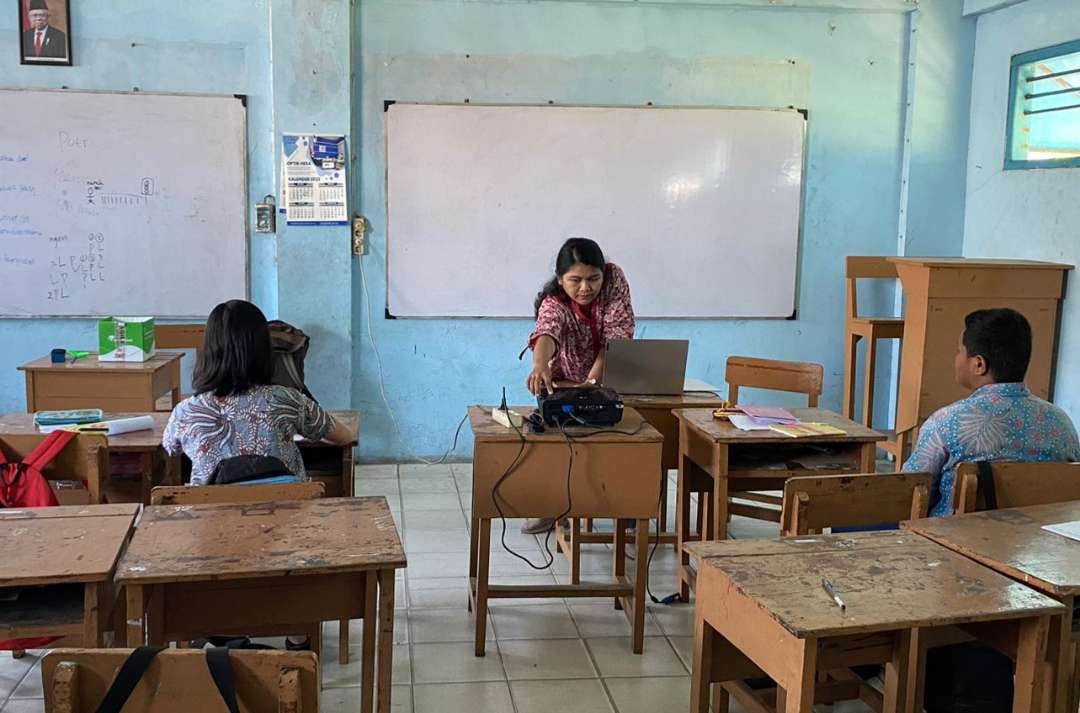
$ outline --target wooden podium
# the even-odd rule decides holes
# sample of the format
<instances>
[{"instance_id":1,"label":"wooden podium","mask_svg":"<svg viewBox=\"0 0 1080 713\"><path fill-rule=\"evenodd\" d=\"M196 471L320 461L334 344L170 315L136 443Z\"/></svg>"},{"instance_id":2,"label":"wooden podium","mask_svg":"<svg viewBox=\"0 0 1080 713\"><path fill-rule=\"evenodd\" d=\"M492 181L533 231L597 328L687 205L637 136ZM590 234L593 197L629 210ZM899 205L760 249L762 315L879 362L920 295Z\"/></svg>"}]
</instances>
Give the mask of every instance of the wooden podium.
<instances>
[{"instance_id":1,"label":"wooden podium","mask_svg":"<svg viewBox=\"0 0 1080 713\"><path fill-rule=\"evenodd\" d=\"M1019 260L889 257L895 263L905 298L905 324L902 346L896 421L898 468L906 456L914 432L936 409L970 395L954 380L954 359L966 315L974 310L1003 307L1012 308L1024 315L1031 324L1033 338L1032 355L1026 382L1034 395L1050 400L1057 341L1058 317L1065 286L1065 276L1071 265Z\"/></svg>"}]
</instances>

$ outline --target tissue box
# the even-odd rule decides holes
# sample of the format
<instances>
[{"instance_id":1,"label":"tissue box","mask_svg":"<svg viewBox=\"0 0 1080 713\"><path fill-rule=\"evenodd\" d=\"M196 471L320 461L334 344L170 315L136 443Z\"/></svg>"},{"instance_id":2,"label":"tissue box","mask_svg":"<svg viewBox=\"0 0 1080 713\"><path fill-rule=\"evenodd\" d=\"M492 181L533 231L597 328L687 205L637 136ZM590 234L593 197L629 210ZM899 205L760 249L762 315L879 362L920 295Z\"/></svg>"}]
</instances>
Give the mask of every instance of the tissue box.
<instances>
[{"instance_id":1,"label":"tissue box","mask_svg":"<svg viewBox=\"0 0 1080 713\"><path fill-rule=\"evenodd\" d=\"M155 350L155 336L154 319L150 317L109 317L99 321L98 329L99 335L99 361L113 361L142 362L152 358Z\"/></svg>"}]
</instances>

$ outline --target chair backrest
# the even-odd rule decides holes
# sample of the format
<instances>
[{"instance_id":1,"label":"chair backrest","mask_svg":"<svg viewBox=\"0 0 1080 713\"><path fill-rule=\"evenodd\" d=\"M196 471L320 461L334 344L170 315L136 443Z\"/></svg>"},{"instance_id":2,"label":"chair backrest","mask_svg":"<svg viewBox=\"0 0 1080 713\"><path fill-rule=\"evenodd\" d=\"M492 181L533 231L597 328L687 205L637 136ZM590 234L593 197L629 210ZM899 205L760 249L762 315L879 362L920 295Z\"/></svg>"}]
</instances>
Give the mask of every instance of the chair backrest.
<instances>
[{"instance_id":1,"label":"chair backrest","mask_svg":"<svg viewBox=\"0 0 1080 713\"><path fill-rule=\"evenodd\" d=\"M849 320L858 317L857 296L857 279L863 278L878 279L896 279L898 275L895 264L882 256L847 256L845 273L847 286L846 315Z\"/></svg>"},{"instance_id":2,"label":"chair backrest","mask_svg":"<svg viewBox=\"0 0 1080 713\"><path fill-rule=\"evenodd\" d=\"M732 356L727 359L725 380L728 384L728 400L733 404L738 403L738 394L740 387L747 387L807 394L809 407L816 407L823 388L823 365L812 363L782 361L739 356Z\"/></svg>"},{"instance_id":3,"label":"chair backrest","mask_svg":"<svg viewBox=\"0 0 1080 713\"><path fill-rule=\"evenodd\" d=\"M155 328L155 347L163 349L194 349L196 362L204 344L206 324L157 324Z\"/></svg>"},{"instance_id":4,"label":"chair backrest","mask_svg":"<svg viewBox=\"0 0 1080 713\"><path fill-rule=\"evenodd\" d=\"M300 483L249 485L240 484L195 486L161 486L153 488L151 492L151 505L183 505L304 500L320 499L325 493L325 484L313 481Z\"/></svg>"},{"instance_id":5,"label":"chair backrest","mask_svg":"<svg viewBox=\"0 0 1080 713\"><path fill-rule=\"evenodd\" d=\"M931 477L924 473L901 473L897 474L875 474L792 477L785 482L781 519L783 536L819 533L825 528L866 526L897 523L904 520L927 517Z\"/></svg>"},{"instance_id":6,"label":"chair backrest","mask_svg":"<svg viewBox=\"0 0 1080 713\"><path fill-rule=\"evenodd\" d=\"M319 666L315 653L308 651L250 650L232 650L230 655L233 683L240 710L245 712L312 713L318 711L320 682ZM207 666L203 650L171 649L160 652L152 662L123 709L151 713L182 713L224 710L224 705ZM45 655L41 665L46 713L93 713L101 703L110 684L130 654L132 649L56 649Z\"/></svg>"},{"instance_id":7,"label":"chair backrest","mask_svg":"<svg viewBox=\"0 0 1080 713\"><path fill-rule=\"evenodd\" d=\"M1022 507L1076 500L1080 500L1080 463L1068 462L1035 463L1015 462L994 462L991 466L998 508ZM978 470L976 463L963 463L958 466L953 492L953 506L957 513L973 512L987 509L984 496L980 491L977 474Z\"/></svg>"},{"instance_id":8,"label":"chair backrest","mask_svg":"<svg viewBox=\"0 0 1080 713\"><path fill-rule=\"evenodd\" d=\"M107 482L109 471L109 455L107 438L100 434L79 433L49 465L42 469L42 473L48 481L82 481L86 484L91 503L99 504L104 502L103 483ZM0 434L0 447L10 462L18 462L31 453L46 438L44 434Z\"/></svg>"}]
</instances>

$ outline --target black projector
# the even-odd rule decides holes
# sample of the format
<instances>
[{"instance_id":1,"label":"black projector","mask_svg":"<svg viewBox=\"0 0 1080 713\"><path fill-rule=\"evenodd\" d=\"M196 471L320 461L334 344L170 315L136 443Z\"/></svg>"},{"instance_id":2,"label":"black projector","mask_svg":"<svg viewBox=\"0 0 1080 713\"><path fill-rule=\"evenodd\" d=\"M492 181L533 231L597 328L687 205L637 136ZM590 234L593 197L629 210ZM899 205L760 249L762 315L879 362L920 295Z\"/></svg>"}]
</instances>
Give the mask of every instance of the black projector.
<instances>
[{"instance_id":1,"label":"black projector","mask_svg":"<svg viewBox=\"0 0 1080 713\"><path fill-rule=\"evenodd\" d=\"M582 425L594 427L611 427L622 421L624 405L617 392L605 387L560 388L549 394L544 391L538 396L538 410L544 422L550 425Z\"/></svg>"}]
</instances>

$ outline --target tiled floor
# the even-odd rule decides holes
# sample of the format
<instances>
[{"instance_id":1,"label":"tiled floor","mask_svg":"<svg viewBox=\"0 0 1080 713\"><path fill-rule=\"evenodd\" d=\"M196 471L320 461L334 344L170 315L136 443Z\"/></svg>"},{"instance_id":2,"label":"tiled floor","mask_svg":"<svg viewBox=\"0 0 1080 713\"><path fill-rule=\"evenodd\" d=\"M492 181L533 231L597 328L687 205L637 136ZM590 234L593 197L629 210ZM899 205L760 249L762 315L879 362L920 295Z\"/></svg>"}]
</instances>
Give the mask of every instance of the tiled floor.
<instances>
[{"instance_id":1,"label":"tiled floor","mask_svg":"<svg viewBox=\"0 0 1080 713\"><path fill-rule=\"evenodd\" d=\"M615 611L610 600L493 600L487 656L475 658L472 645L473 620L465 608L471 466L454 464L441 466L393 465L360 466L357 470L357 494L386 496L401 530L409 560L408 571L399 575L393 698L396 713L684 713L688 709L693 623L693 605L648 605L645 653L638 657L630 652L629 626L622 612ZM337 665L337 624L326 624L321 710L330 713L359 710L359 622L352 623L351 664ZM43 711L38 651L19 661L0 653L0 713L30 713ZM495 523L492 548L493 581L531 583L565 581L569 573L565 560L558 556L551 568L537 570L506 552L500 543L502 529ZM660 598L675 591L675 556L670 546L657 548L650 567L652 592ZM544 562L543 539L519 534L520 521L509 521L506 528L505 544L538 565ZM583 570L586 580L611 572L611 550L605 545L587 546ZM775 525L736 518L731 527L733 537L776 536Z\"/></svg>"}]
</instances>

